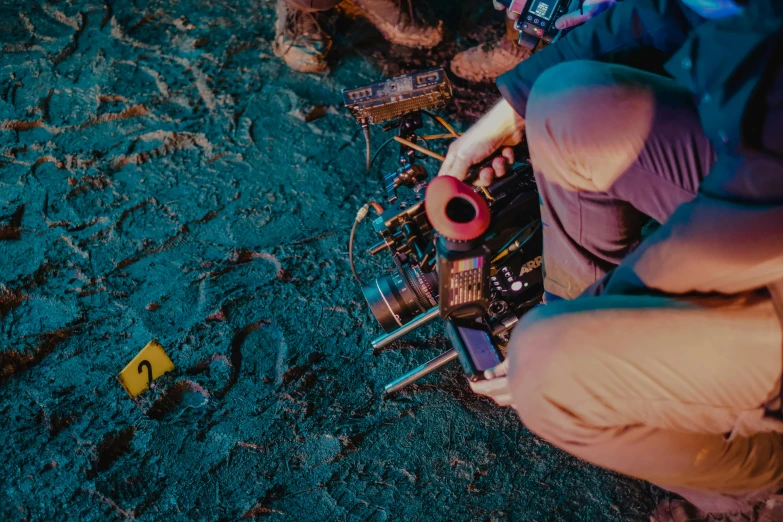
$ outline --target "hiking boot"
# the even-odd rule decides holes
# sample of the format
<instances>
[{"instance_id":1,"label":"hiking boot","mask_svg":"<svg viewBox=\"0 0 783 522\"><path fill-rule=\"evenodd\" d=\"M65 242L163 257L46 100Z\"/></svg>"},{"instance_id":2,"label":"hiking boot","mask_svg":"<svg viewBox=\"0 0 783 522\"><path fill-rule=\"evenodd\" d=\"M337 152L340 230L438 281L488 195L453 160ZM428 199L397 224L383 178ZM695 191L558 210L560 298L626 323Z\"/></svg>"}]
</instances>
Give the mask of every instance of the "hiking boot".
<instances>
[{"instance_id":1,"label":"hiking boot","mask_svg":"<svg viewBox=\"0 0 783 522\"><path fill-rule=\"evenodd\" d=\"M702 511L694 505L687 501L666 499L658 505L654 513L650 518L650 522L750 522L756 520L748 513L714 514L706 513Z\"/></svg>"},{"instance_id":2,"label":"hiking boot","mask_svg":"<svg viewBox=\"0 0 783 522\"><path fill-rule=\"evenodd\" d=\"M654 513L650 518L650 522L774 522L783 520L783 496L774 495L765 501L756 503L752 508L745 512L723 513L706 513L687 501L683 500L665 500L658 505Z\"/></svg>"},{"instance_id":3,"label":"hiking boot","mask_svg":"<svg viewBox=\"0 0 783 522\"><path fill-rule=\"evenodd\" d=\"M442 41L443 35L442 21L436 26L427 26L417 20L412 7L412 0L346 0L342 5L347 15L364 17L373 24L384 36L389 42L399 45L416 48L433 48Z\"/></svg>"},{"instance_id":4,"label":"hiking boot","mask_svg":"<svg viewBox=\"0 0 783 522\"><path fill-rule=\"evenodd\" d=\"M451 61L451 69L454 74L463 79L474 82L491 81L514 67L523 60L530 56L530 51L518 45L504 36L498 41L479 45L457 54Z\"/></svg>"},{"instance_id":5,"label":"hiking boot","mask_svg":"<svg viewBox=\"0 0 783 522\"><path fill-rule=\"evenodd\" d=\"M778 491L778 494L772 496L764 502L758 504L754 509L754 514L756 517L756 522L774 522L783 520L783 496Z\"/></svg>"},{"instance_id":6,"label":"hiking boot","mask_svg":"<svg viewBox=\"0 0 783 522\"><path fill-rule=\"evenodd\" d=\"M275 26L276 33L273 48L274 54L283 59L290 68L299 72L312 73L324 73L327 68L326 57L332 45L331 37L324 31L324 15L320 12L306 12L297 10L287 4L286 0L277 0L277 18Z\"/></svg>"}]
</instances>

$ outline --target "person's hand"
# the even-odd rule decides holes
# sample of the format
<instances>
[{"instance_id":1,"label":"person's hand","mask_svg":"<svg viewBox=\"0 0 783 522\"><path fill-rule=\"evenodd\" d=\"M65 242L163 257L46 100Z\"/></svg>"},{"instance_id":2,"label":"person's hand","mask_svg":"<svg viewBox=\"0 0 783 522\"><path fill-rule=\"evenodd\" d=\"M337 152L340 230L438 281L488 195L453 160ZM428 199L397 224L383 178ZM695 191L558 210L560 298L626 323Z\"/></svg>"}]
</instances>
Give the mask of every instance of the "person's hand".
<instances>
[{"instance_id":1,"label":"person's hand","mask_svg":"<svg viewBox=\"0 0 783 522\"><path fill-rule=\"evenodd\" d=\"M521 141L524 121L504 99L500 102L459 138L450 145L449 149L438 175L449 175L464 181L470 167L481 163L501 147L506 146L498 157L493 160L491 167L486 167L481 170L475 184L479 186L489 186L496 176L503 176L506 172L508 166L513 164L515 159L513 151L510 147Z\"/></svg>"},{"instance_id":2,"label":"person's hand","mask_svg":"<svg viewBox=\"0 0 783 522\"><path fill-rule=\"evenodd\" d=\"M511 4L509 8L495 0L493 0L493 4L496 10L507 10L507 14L508 18L514 20L518 19L519 15L523 10L526 5L527 0L512 0Z\"/></svg>"},{"instance_id":3,"label":"person's hand","mask_svg":"<svg viewBox=\"0 0 783 522\"><path fill-rule=\"evenodd\" d=\"M513 406L511 394L507 376L508 370L508 359L507 359L499 365L485 371L484 374L485 380L469 383L474 392L488 397L494 400L499 406Z\"/></svg>"},{"instance_id":4,"label":"person's hand","mask_svg":"<svg viewBox=\"0 0 783 522\"><path fill-rule=\"evenodd\" d=\"M616 4L618 0L585 0L583 6L582 13L578 9L564 15L557 20L555 25L557 29L562 30L584 23Z\"/></svg>"},{"instance_id":5,"label":"person's hand","mask_svg":"<svg viewBox=\"0 0 783 522\"><path fill-rule=\"evenodd\" d=\"M510 138L499 143L493 140L488 140L487 136L472 128L453 142L438 175L448 175L464 180L467 176L469 167L481 163L502 146L507 145L500 150L501 154L493 159L490 166L483 167L472 184L486 187L491 185L496 177L502 177L507 171L509 166L515 163L514 151L511 147L521 141L521 131L515 132Z\"/></svg>"}]
</instances>

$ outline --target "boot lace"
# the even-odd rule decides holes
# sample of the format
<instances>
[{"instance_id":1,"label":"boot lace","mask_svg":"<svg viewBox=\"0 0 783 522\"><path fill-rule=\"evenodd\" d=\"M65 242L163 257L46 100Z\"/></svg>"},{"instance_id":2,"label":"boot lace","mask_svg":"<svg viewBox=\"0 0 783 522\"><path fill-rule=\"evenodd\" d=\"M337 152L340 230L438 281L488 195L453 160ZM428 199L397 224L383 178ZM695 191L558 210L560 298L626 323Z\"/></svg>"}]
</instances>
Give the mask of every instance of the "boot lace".
<instances>
[{"instance_id":1,"label":"boot lace","mask_svg":"<svg viewBox=\"0 0 783 522\"><path fill-rule=\"evenodd\" d=\"M295 44L299 37L315 32L315 34L328 38L329 34L322 26L317 12L307 12L294 9L289 9L286 16L286 32L291 38L291 42L285 50L284 54L288 52Z\"/></svg>"},{"instance_id":2,"label":"boot lace","mask_svg":"<svg viewBox=\"0 0 783 522\"><path fill-rule=\"evenodd\" d=\"M404 4L407 4L407 13L409 17L408 23L415 24L415 20L414 11L413 7L412 0L397 0L398 8L399 8L398 15L397 23L398 25L404 22L403 17L405 13Z\"/></svg>"}]
</instances>

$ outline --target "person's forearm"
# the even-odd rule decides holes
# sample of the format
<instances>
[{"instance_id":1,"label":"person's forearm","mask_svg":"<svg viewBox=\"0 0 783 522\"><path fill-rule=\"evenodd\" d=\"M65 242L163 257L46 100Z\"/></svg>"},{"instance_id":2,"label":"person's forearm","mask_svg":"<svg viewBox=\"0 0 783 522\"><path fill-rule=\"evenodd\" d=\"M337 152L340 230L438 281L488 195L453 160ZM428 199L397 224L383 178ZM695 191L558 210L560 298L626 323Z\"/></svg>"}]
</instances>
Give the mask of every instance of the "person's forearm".
<instances>
[{"instance_id":1,"label":"person's forearm","mask_svg":"<svg viewBox=\"0 0 783 522\"><path fill-rule=\"evenodd\" d=\"M446 158L439 171L439 175L450 175L462 180L466 177L468 169L472 166L480 163L505 144L516 144L521 138L521 130L524 126L524 119L516 113L512 106L506 100L502 99L458 139L451 144ZM509 157L504 153L510 163L513 163L513 154Z\"/></svg>"},{"instance_id":2,"label":"person's forearm","mask_svg":"<svg viewBox=\"0 0 783 522\"><path fill-rule=\"evenodd\" d=\"M647 288L670 294L707 293L735 294L765 286L783 278L783 207L772 205L746 205L713 199L702 195L678 208L665 224L614 270L604 285L603 294L623 294L636 293Z\"/></svg>"},{"instance_id":3,"label":"person's forearm","mask_svg":"<svg viewBox=\"0 0 783 522\"><path fill-rule=\"evenodd\" d=\"M511 136L517 131L524 128L525 121L505 99L501 99L498 103L477 122L474 128L480 128L480 131L486 133L495 137L499 144Z\"/></svg>"},{"instance_id":4,"label":"person's forearm","mask_svg":"<svg viewBox=\"0 0 783 522\"><path fill-rule=\"evenodd\" d=\"M735 294L765 286L783 278L783 183L783 164L775 155L745 149L742 156L719 155L717 162L701 183L697 198L682 205L649 237L595 288L600 294L624 294L655 291L671 294L708 293Z\"/></svg>"}]
</instances>

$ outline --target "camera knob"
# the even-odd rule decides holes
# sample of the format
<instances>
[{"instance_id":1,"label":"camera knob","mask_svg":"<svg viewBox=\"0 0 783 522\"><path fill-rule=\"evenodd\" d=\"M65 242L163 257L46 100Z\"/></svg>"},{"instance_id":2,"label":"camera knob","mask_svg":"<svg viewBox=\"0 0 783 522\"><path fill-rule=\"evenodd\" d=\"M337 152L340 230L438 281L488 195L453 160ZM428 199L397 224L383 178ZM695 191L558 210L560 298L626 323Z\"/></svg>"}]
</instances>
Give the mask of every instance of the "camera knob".
<instances>
[{"instance_id":1,"label":"camera knob","mask_svg":"<svg viewBox=\"0 0 783 522\"><path fill-rule=\"evenodd\" d=\"M500 300L496 300L491 302L489 306L488 311L491 316L495 318L502 316L508 309L508 304L504 301Z\"/></svg>"}]
</instances>

